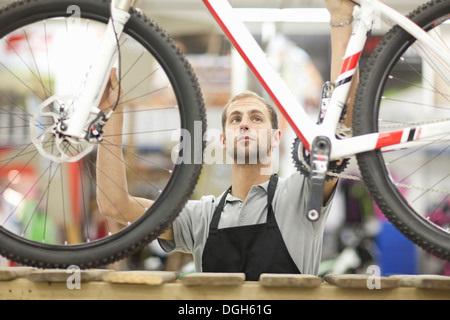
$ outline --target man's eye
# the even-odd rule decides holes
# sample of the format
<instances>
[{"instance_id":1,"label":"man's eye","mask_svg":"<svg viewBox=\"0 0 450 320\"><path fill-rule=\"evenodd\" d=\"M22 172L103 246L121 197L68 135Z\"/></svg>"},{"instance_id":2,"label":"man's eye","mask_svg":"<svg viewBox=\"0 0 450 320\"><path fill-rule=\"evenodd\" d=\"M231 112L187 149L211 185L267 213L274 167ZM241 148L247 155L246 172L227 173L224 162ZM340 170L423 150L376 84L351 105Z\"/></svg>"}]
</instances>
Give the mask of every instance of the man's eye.
<instances>
[{"instance_id":1,"label":"man's eye","mask_svg":"<svg viewBox=\"0 0 450 320\"><path fill-rule=\"evenodd\" d=\"M232 123L236 123L240 121L240 119L238 118L233 118L233 120L232 118L230 122Z\"/></svg>"},{"instance_id":2,"label":"man's eye","mask_svg":"<svg viewBox=\"0 0 450 320\"><path fill-rule=\"evenodd\" d=\"M257 122L259 122L263 120L259 117L254 117L253 120Z\"/></svg>"}]
</instances>

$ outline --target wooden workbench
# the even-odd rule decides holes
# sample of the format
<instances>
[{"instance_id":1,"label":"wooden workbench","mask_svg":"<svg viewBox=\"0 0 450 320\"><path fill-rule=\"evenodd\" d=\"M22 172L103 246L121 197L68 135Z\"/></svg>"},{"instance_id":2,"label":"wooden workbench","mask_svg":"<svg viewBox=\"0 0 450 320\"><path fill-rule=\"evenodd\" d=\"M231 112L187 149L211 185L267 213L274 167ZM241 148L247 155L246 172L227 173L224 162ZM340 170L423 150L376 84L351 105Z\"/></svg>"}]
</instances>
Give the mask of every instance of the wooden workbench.
<instances>
[{"instance_id":1,"label":"wooden workbench","mask_svg":"<svg viewBox=\"0 0 450 320\"><path fill-rule=\"evenodd\" d=\"M430 276L434 282L423 282L429 278L420 276L394 280L390 277L381 283L381 289L369 289L365 284L365 279L360 276L340 276L336 279L326 278L327 282L320 278L294 275L282 278L275 276L267 275L267 279L252 282L244 280L243 276L239 274L191 274L182 278L161 276L162 273L141 272L137 278L121 278L117 280L111 280L113 273L107 272L108 278L103 275L96 278L83 278L82 282L70 289L66 281L71 274L63 275L64 269L54 281L47 277L42 278L30 277L30 273L0 280L0 300L18 300L22 299L47 300L81 299L100 300L122 299L177 300L347 300L351 299L364 300L370 299L409 300L423 300L427 299L438 300L450 300L450 277L443 277L436 282L435 276ZM161 282L153 281L160 276Z\"/></svg>"},{"instance_id":2,"label":"wooden workbench","mask_svg":"<svg viewBox=\"0 0 450 320\"><path fill-rule=\"evenodd\" d=\"M256 282L247 282L240 286L236 287L215 286L189 287L185 286L178 281L160 286L151 286L131 284L114 284L96 281L82 284L80 290L69 290L63 283L37 283L24 279L16 279L16 280L0 283L0 299L29 299L38 300L92 299L105 300L118 299L122 300L126 299L173 300L256 300L289 300L293 299L300 300L337 300L362 299L415 300L429 299L434 300L443 299L450 300L450 290L435 290L404 287L382 290L354 289L344 289L325 283L315 288L266 288L261 286Z\"/></svg>"}]
</instances>

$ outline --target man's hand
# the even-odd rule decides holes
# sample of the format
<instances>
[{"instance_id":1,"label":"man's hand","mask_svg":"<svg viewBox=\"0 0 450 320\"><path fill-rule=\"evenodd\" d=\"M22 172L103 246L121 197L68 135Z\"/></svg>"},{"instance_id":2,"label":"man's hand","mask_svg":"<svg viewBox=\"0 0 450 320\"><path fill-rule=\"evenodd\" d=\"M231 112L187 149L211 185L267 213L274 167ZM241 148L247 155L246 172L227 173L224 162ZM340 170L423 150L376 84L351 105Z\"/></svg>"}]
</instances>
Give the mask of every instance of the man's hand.
<instances>
[{"instance_id":1,"label":"man's hand","mask_svg":"<svg viewBox=\"0 0 450 320\"><path fill-rule=\"evenodd\" d=\"M116 74L116 67L111 70L110 78L103 94L100 104L99 109L107 113L115 106L117 102L117 98L119 94L119 80ZM124 90L120 89L120 94L122 94Z\"/></svg>"},{"instance_id":2,"label":"man's hand","mask_svg":"<svg viewBox=\"0 0 450 320\"><path fill-rule=\"evenodd\" d=\"M352 16L354 6L357 5L357 4L350 0L324 0L326 6L331 15L331 23L345 21L351 18Z\"/></svg>"}]
</instances>

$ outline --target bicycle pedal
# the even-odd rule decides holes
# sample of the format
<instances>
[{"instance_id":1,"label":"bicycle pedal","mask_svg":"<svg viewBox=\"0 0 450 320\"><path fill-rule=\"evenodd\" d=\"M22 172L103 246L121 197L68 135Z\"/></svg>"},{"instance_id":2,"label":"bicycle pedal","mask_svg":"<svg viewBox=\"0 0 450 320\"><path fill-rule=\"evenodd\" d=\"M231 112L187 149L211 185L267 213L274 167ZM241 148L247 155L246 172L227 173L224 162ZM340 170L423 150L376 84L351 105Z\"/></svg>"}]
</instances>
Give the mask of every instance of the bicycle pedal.
<instances>
[{"instance_id":1,"label":"bicycle pedal","mask_svg":"<svg viewBox=\"0 0 450 320\"><path fill-rule=\"evenodd\" d=\"M309 180L310 186L310 196L308 205L307 216L308 220L313 221L317 221L320 217L320 213L322 206L324 195L324 189L328 168L331 149L331 141L326 137L317 137L312 144L311 157L311 170Z\"/></svg>"}]
</instances>

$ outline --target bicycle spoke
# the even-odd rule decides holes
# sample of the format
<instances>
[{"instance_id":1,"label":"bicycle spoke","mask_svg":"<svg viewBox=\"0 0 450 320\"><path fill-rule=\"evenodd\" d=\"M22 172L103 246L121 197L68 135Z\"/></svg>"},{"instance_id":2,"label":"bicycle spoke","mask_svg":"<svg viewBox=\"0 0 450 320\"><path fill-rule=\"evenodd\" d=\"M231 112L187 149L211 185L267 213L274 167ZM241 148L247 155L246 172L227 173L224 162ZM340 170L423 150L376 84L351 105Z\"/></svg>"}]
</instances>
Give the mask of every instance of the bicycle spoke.
<instances>
[{"instance_id":1,"label":"bicycle spoke","mask_svg":"<svg viewBox=\"0 0 450 320\"><path fill-rule=\"evenodd\" d=\"M399 99L383 97L383 100L387 100L395 102L400 102L400 103L412 106L416 106L420 108L427 107L429 107L439 109L449 110L449 108L447 107L435 105L428 104L424 104L419 102L413 101L408 101L403 99Z\"/></svg>"},{"instance_id":2,"label":"bicycle spoke","mask_svg":"<svg viewBox=\"0 0 450 320\"><path fill-rule=\"evenodd\" d=\"M32 72L30 68L30 71L33 75L38 81L42 87L43 91L45 95L45 98L47 98L51 95L51 91L47 89L44 83L43 82L36 60L35 56L33 52L32 46L30 44L29 38L25 28L22 28L23 32L24 33L28 48L34 64L34 66L36 70L37 75L33 72Z\"/></svg>"},{"instance_id":3,"label":"bicycle spoke","mask_svg":"<svg viewBox=\"0 0 450 320\"><path fill-rule=\"evenodd\" d=\"M49 93L52 93L53 91L51 79L51 75L52 73L50 69L51 67L49 55L49 52L48 41L45 41L45 46L47 66L47 74L49 89ZM44 34L44 38L46 39L48 38L47 29L47 22L45 19L43 22Z\"/></svg>"},{"instance_id":4,"label":"bicycle spoke","mask_svg":"<svg viewBox=\"0 0 450 320\"><path fill-rule=\"evenodd\" d=\"M155 129L144 131L134 132L118 134L109 134L104 136L105 138L117 136L137 135L142 134L155 133L168 132L172 132L176 130L178 130L178 128L170 128L168 129Z\"/></svg>"},{"instance_id":5,"label":"bicycle spoke","mask_svg":"<svg viewBox=\"0 0 450 320\"><path fill-rule=\"evenodd\" d=\"M108 202L112 205L116 205L115 204L113 200L109 195L109 194L96 184L96 186L101 195L106 198ZM107 227L108 231L108 235L112 235L111 229L109 225L107 217L104 212L103 208L99 207L99 211ZM116 210L118 211L124 225L130 225L131 223L126 217L125 213L117 209ZM114 180L108 177L108 180L121 190L121 191L125 192L128 190L126 190ZM97 167L96 168L96 169L106 176L105 172L101 169ZM89 163L95 167L95 164L88 160ZM136 199L135 201L139 206L140 204ZM145 209L144 207L141 208Z\"/></svg>"},{"instance_id":6,"label":"bicycle spoke","mask_svg":"<svg viewBox=\"0 0 450 320\"><path fill-rule=\"evenodd\" d=\"M52 164L50 164L48 168L48 181L46 187L43 192L40 198L37 202L33 211L27 222L25 220L24 224L24 228L22 231L22 236L25 236L31 223L37 212L39 208L41 203L44 199L45 197L47 200L47 204L44 209L43 208L45 218L44 219L44 225L42 231L42 239L32 239L35 240L40 240L41 242L45 242L46 238L47 216L48 212L46 209L48 206L48 202L49 192L51 182L54 178L60 166L58 164L58 169L57 167L53 173L52 172ZM28 236L29 239L32 236ZM44 176L41 177L44 178Z\"/></svg>"},{"instance_id":7,"label":"bicycle spoke","mask_svg":"<svg viewBox=\"0 0 450 320\"><path fill-rule=\"evenodd\" d=\"M132 172L140 177L151 186L159 193L163 192L162 191L161 189L156 186L150 181L148 180L140 173L134 168L132 167L127 163L125 163L126 167L132 171ZM106 146L104 146L107 151L114 157L117 158L113 151L112 151ZM168 169L167 172L170 172ZM116 146L113 145L115 148ZM110 144L111 147L112 144ZM98 166L97 169L99 169Z\"/></svg>"},{"instance_id":8,"label":"bicycle spoke","mask_svg":"<svg viewBox=\"0 0 450 320\"><path fill-rule=\"evenodd\" d=\"M44 98L42 97L27 84L17 75L13 72L1 62L0 61L0 66L1 66L12 75L13 75L15 79L16 79L25 87L30 91L37 97L41 100L44 100Z\"/></svg>"},{"instance_id":9,"label":"bicycle spoke","mask_svg":"<svg viewBox=\"0 0 450 320\"><path fill-rule=\"evenodd\" d=\"M144 156L134 152L130 150L132 150L136 148L136 146L124 145L120 145L112 143L106 140L102 141L110 146L112 146L120 148L124 148L124 152L133 156L148 163L161 169L167 172L168 173L172 173L172 169L169 169L164 166L158 165L157 163L146 158Z\"/></svg>"}]
</instances>

